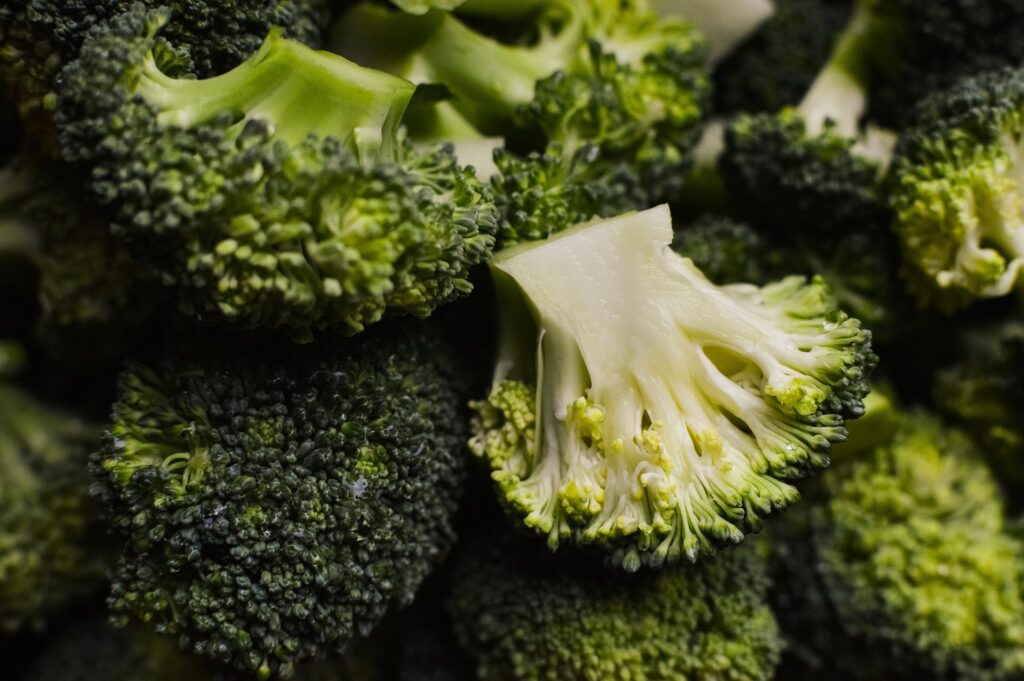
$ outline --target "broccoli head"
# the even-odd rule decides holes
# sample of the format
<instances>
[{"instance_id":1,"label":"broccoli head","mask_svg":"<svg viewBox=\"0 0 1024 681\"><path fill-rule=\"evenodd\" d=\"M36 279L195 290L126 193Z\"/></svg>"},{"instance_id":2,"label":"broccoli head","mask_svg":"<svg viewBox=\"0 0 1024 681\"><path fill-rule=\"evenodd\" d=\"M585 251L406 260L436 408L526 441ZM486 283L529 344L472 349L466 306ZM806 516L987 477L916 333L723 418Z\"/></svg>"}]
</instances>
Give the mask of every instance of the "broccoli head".
<instances>
[{"instance_id":1,"label":"broccoli head","mask_svg":"<svg viewBox=\"0 0 1024 681\"><path fill-rule=\"evenodd\" d=\"M494 206L485 187L442 146L417 151L405 141L398 126L414 85L324 52L316 52L273 31L253 57L220 77L191 80L188 55L169 44L162 31L168 16L136 6L87 39L79 59L68 67L58 116L66 156L90 168L92 193L115 215L114 230L152 264L166 282L176 287L185 311L247 325L280 327L300 337L325 326L356 332L393 310L425 316L435 307L470 290L467 269L489 256L496 227Z\"/></svg>"},{"instance_id":2,"label":"broccoli head","mask_svg":"<svg viewBox=\"0 0 1024 681\"><path fill-rule=\"evenodd\" d=\"M547 679L689 679L695 681L747 681L771 679L782 648L778 628L764 597L768 586L763 560L752 547L742 547L696 567L684 566L627 576L564 556L551 556L515 538L499 537L470 547L457 563L450 606L460 640L475 661L479 678L536 681Z\"/></svg>"},{"instance_id":3,"label":"broccoli head","mask_svg":"<svg viewBox=\"0 0 1024 681\"><path fill-rule=\"evenodd\" d=\"M894 228L901 241L905 270L916 296L923 302L951 311L981 299L1003 296L1014 290L1024 258L1024 229L1021 224L1024 208L1019 172L1021 113L1024 109L1024 71L1007 68L969 78L923 101L916 109L911 126L900 138L893 164L891 201L895 215Z\"/></svg>"},{"instance_id":4,"label":"broccoli head","mask_svg":"<svg viewBox=\"0 0 1024 681\"><path fill-rule=\"evenodd\" d=\"M747 531L760 529L763 517L794 502L799 494L788 482L826 467L830 445L846 438L842 419L861 415L867 375L875 361L867 331L832 305L822 281L792 276L760 288L749 284L715 286L689 260L670 251L671 218L665 206L575 228L544 242L529 243L500 253L492 264L501 318L499 353L490 397L476 404L475 433L470 448L489 463L499 496L514 517L546 538L553 549L565 541L601 547L613 562L630 570L709 554L719 545L739 542Z\"/></svg>"},{"instance_id":5,"label":"broccoli head","mask_svg":"<svg viewBox=\"0 0 1024 681\"><path fill-rule=\"evenodd\" d=\"M764 285L782 275L786 265L791 265L793 259L786 251L771 244L766 237L747 224L725 216L709 214L690 223L677 227L672 242L672 249L688 259L714 284L753 283L759 285Z\"/></svg>"},{"instance_id":6,"label":"broccoli head","mask_svg":"<svg viewBox=\"0 0 1024 681\"><path fill-rule=\"evenodd\" d=\"M24 629L38 629L50 622L60 608L94 593L102 584L107 566L103 550L96 545L97 527L93 507L88 496L88 480L85 470L89 450L98 440L100 429L36 401L32 396L9 384L0 384L0 632L9 634Z\"/></svg>"},{"instance_id":7,"label":"broccoli head","mask_svg":"<svg viewBox=\"0 0 1024 681\"><path fill-rule=\"evenodd\" d=\"M894 438L848 466L840 466L828 477L829 499L816 514L814 534L822 578L845 631L898 659L900 664L922 672L907 678L951 678L988 681L1021 678L1024 667L1024 546L1007 533L1001 496L984 462L977 457L965 436L942 427L934 419L919 415L910 416Z\"/></svg>"},{"instance_id":8,"label":"broccoli head","mask_svg":"<svg viewBox=\"0 0 1024 681\"><path fill-rule=\"evenodd\" d=\"M470 26L454 15L437 13L412 17L365 4L356 7L342 21L334 45L342 52L417 82L442 86L451 96L440 103L449 118L453 115L480 134L501 135L511 140L530 139L496 158L500 175L493 184L502 207L504 244L541 238L596 215L612 215L630 209L644 208L677 195L692 158L709 93L703 38L685 21L659 19L640 3L611 0L543 0L507 21L508 3L470 2L464 7L477 23L502 22L500 39ZM365 41L365 34L403 36L387 43Z\"/></svg>"},{"instance_id":9,"label":"broccoli head","mask_svg":"<svg viewBox=\"0 0 1024 681\"><path fill-rule=\"evenodd\" d=\"M774 13L756 32L718 65L714 75L716 110L722 112L773 112L798 103L831 52L833 41L846 22L849 12L848 4L831 0L776 0Z\"/></svg>"},{"instance_id":10,"label":"broccoli head","mask_svg":"<svg viewBox=\"0 0 1024 681\"><path fill-rule=\"evenodd\" d=\"M1024 373L1024 323L1018 317L970 330L964 339L959 358L956 363L939 371L935 376L935 401L939 408L967 428L983 446L982 450L1000 479L1010 491L1024 489L1024 431L1021 427L1019 416L1024 408L1024 388L1019 380Z\"/></svg>"},{"instance_id":11,"label":"broccoli head","mask_svg":"<svg viewBox=\"0 0 1024 681\"><path fill-rule=\"evenodd\" d=\"M88 32L124 11L131 4L122 0L7 0L0 9L0 89L12 94L34 131L53 142L52 120L61 68L76 57ZM199 75L212 75L237 65L255 51L271 26L282 26L292 38L311 44L317 43L327 18L327 0L256 0L240 4L230 0L146 0L147 7L169 7L174 16L164 35L178 45L186 45Z\"/></svg>"},{"instance_id":12,"label":"broccoli head","mask_svg":"<svg viewBox=\"0 0 1024 681\"><path fill-rule=\"evenodd\" d=\"M186 649L264 678L290 676L299 662L343 647L350 639L368 634L390 605L411 602L414 591L454 540L451 522L464 467L463 389L459 371L445 345L428 330L409 326L306 352L306 359L270 361L279 351L229 355L216 363L207 351L204 362L185 360L156 369L133 365L121 376L119 396L103 447L92 459L93 489L111 526L127 539L107 602L118 621L136 618L178 638Z\"/></svg>"}]
</instances>

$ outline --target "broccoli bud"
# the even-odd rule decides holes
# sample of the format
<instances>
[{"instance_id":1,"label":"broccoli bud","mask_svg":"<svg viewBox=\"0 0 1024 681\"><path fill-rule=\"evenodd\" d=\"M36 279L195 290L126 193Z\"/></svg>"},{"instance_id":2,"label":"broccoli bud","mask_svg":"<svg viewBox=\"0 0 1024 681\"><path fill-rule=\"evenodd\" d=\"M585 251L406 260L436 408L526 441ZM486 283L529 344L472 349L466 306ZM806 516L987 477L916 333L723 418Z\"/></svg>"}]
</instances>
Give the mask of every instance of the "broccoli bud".
<instances>
[{"instance_id":1,"label":"broccoli bud","mask_svg":"<svg viewBox=\"0 0 1024 681\"><path fill-rule=\"evenodd\" d=\"M91 168L93 194L116 215L115 230L151 260L165 281L178 288L185 311L254 326L281 327L300 337L331 325L353 333L393 310L426 316L438 305L469 292L468 269L489 255L496 226L493 205L484 186L442 146L417 152L404 141L398 125L414 88L408 82L305 47L272 31L257 54L226 74L203 80L188 79L189 59L163 38L166 15L136 6L87 40L79 59L66 70L59 120L66 156Z\"/></svg>"},{"instance_id":2,"label":"broccoli bud","mask_svg":"<svg viewBox=\"0 0 1024 681\"><path fill-rule=\"evenodd\" d=\"M766 681L772 678L782 648L776 623L765 601L767 582L764 563L754 547L742 547L698 566L679 566L652 573L625 576L566 556L551 556L507 535L471 546L456 564L451 608L460 640L476 662L478 678L535 681L550 679L686 679L694 681Z\"/></svg>"},{"instance_id":3,"label":"broccoli bud","mask_svg":"<svg viewBox=\"0 0 1024 681\"><path fill-rule=\"evenodd\" d=\"M833 306L822 281L793 276L762 287L746 284L716 287L688 260L670 251L671 220L666 206L601 222L582 225L543 242L534 242L501 252L492 264L502 317L501 343L491 396L478 404L472 450L488 462L500 497L514 516L547 539L552 548L566 541L602 547L615 563L629 569L700 557L761 527L763 517L799 498L790 481L826 467L830 444L844 439L843 418L859 416L867 389L865 378L875 361L868 332Z\"/></svg>"},{"instance_id":4,"label":"broccoli bud","mask_svg":"<svg viewBox=\"0 0 1024 681\"><path fill-rule=\"evenodd\" d=\"M291 676L298 662L342 649L351 639L368 634L390 606L409 603L418 585L454 542L451 522L465 465L462 383L450 352L434 335L410 326L381 335L369 333L338 348L308 348L304 359L272 360L280 348L214 359L208 350L202 362L184 360L156 369L133 365L121 376L118 400L103 448L91 459L95 493L111 526L127 540L107 603L118 620L139 619L180 640L187 649L262 678Z\"/></svg>"}]
</instances>

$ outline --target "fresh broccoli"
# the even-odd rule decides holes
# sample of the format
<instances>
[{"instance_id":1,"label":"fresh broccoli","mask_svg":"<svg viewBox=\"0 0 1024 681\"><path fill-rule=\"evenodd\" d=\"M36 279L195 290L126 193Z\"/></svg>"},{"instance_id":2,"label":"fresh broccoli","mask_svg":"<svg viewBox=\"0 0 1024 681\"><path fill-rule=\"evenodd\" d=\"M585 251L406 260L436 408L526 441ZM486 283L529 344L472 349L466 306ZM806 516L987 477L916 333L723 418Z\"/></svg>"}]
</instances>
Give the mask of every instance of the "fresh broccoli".
<instances>
[{"instance_id":1,"label":"fresh broccoli","mask_svg":"<svg viewBox=\"0 0 1024 681\"><path fill-rule=\"evenodd\" d=\"M37 401L30 395L10 384L0 384L0 632L9 634L24 629L38 629L49 623L61 608L96 591L102 584L107 566L103 550L97 542L96 521L88 495L88 481L85 471L89 450L98 440L100 429Z\"/></svg>"},{"instance_id":2,"label":"fresh broccoli","mask_svg":"<svg viewBox=\"0 0 1024 681\"><path fill-rule=\"evenodd\" d=\"M928 671L909 678L1019 679L1024 672L1024 547L1006 533L1001 496L984 462L975 455L966 437L943 428L930 417L910 416L895 439L846 467L839 467L829 476L829 498L816 517L814 534L823 581L845 631L891 653L911 669Z\"/></svg>"},{"instance_id":3,"label":"fresh broccoli","mask_svg":"<svg viewBox=\"0 0 1024 681\"><path fill-rule=\"evenodd\" d=\"M752 547L739 548L704 564L627 576L564 556L551 556L520 540L500 536L471 546L457 563L451 607L459 638L476 663L479 678L536 681L552 679L686 679L694 681L750 681L771 679L782 648L777 626L765 600L767 582L763 560Z\"/></svg>"},{"instance_id":4,"label":"fresh broccoli","mask_svg":"<svg viewBox=\"0 0 1024 681\"><path fill-rule=\"evenodd\" d=\"M1024 70L1001 69L962 81L949 90L931 96L916 109L911 127L901 136L893 163L891 200L895 214L895 230L901 241L906 275L921 302L952 311L978 300L1006 295L1016 288L1024 256L1024 231L1019 168L1021 113L1024 109Z\"/></svg>"},{"instance_id":5,"label":"fresh broccoli","mask_svg":"<svg viewBox=\"0 0 1024 681\"><path fill-rule=\"evenodd\" d=\"M113 420L101 450L93 457L94 491L112 527L127 539L107 602L118 621L136 618L178 638L187 650L263 677L289 677L300 661L342 648L351 638L367 635L390 605L409 602L418 585L454 541L451 522L464 467L463 378L444 344L424 328L410 325L369 332L346 344L307 348L304 359L275 348L257 348L216 359L207 347L202 361L184 360L156 369L133 365L122 375Z\"/></svg>"},{"instance_id":6,"label":"fresh broccoli","mask_svg":"<svg viewBox=\"0 0 1024 681\"><path fill-rule=\"evenodd\" d=\"M61 68L76 57L89 30L124 11L131 4L122 0L6 0L0 8L0 91L5 90L14 97L33 130L52 143L52 118ZM174 16L163 35L175 44L186 46L198 74L213 75L237 65L258 48L263 37L272 25L284 27L290 37L311 44L317 43L327 18L327 0L257 0L239 4L231 0L145 0L148 7L169 7Z\"/></svg>"},{"instance_id":7,"label":"fresh broccoli","mask_svg":"<svg viewBox=\"0 0 1024 681\"><path fill-rule=\"evenodd\" d=\"M764 285L784 275L786 266L792 267L795 257L770 243L767 238L746 224L725 216L709 214L676 229L672 244L673 250L687 258L713 283L718 285L741 283Z\"/></svg>"},{"instance_id":8,"label":"fresh broccoli","mask_svg":"<svg viewBox=\"0 0 1024 681\"><path fill-rule=\"evenodd\" d=\"M1024 431L1020 419L1024 404L1024 385L1020 384L1024 371L1024 321L1016 318L971 329L965 336L960 356L956 363L937 372L935 376L935 401L940 409L966 427L980 442L987 459L1009 491L1024 490Z\"/></svg>"},{"instance_id":9,"label":"fresh broccoli","mask_svg":"<svg viewBox=\"0 0 1024 681\"><path fill-rule=\"evenodd\" d=\"M522 8L499 2L468 2L462 9L478 23L501 20L503 40L475 29L452 14L436 13L414 17L366 4L357 6L341 20L333 45L344 54L417 82L442 86L452 97L441 102L446 129L468 128L482 135L500 135L511 141L494 159L500 173L493 183L503 216L502 240L506 244L542 238L591 217L644 208L677 195L699 134L699 126L708 101L709 82L704 65L704 41L689 23L659 19L639 3L614 0L545 0L531 3L524 19ZM394 36L393 41L366 40L381 34ZM506 20L511 10L517 20ZM515 139L528 138L518 146Z\"/></svg>"},{"instance_id":10,"label":"fresh broccoli","mask_svg":"<svg viewBox=\"0 0 1024 681\"><path fill-rule=\"evenodd\" d=\"M187 54L169 45L162 32L168 15L134 6L87 40L79 58L66 69L58 116L65 156L90 168L92 193L116 216L114 229L179 290L181 306L189 312L254 326L280 327L301 338L317 328L339 327L353 334L393 310L425 316L435 307L471 290L466 272L489 255L496 227L494 206L485 187L442 146L418 151L405 142L398 125L414 88L410 83L323 52L315 52L272 31L257 54L225 75L203 80L190 79Z\"/></svg>"},{"instance_id":11,"label":"fresh broccoli","mask_svg":"<svg viewBox=\"0 0 1024 681\"><path fill-rule=\"evenodd\" d=\"M779 9L777 0L651 0L650 6L664 16L678 16L694 23L700 31L708 39L710 60L714 63L728 56L741 45L766 22L771 20Z\"/></svg>"},{"instance_id":12,"label":"fresh broccoli","mask_svg":"<svg viewBox=\"0 0 1024 681\"><path fill-rule=\"evenodd\" d=\"M889 126L902 127L907 121L907 114L915 104L931 93L948 88L960 79L1008 65L1020 65L1024 60L1024 0L874 0L877 24L888 33L886 41L876 40L873 46L871 116Z\"/></svg>"},{"instance_id":13,"label":"fresh broccoli","mask_svg":"<svg viewBox=\"0 0 1024 681\"><path fill-rule=\"evenodd\" d=\"M422 15L433 9L446 10L452 10L463 4L466 0L391 0L395 6L411 14Z\"/></svg>"},{"instance_id":14,"label":"fresh broccoli","mask_svg":"<svg viewBox=\"0 0 1024 681\"><path fill-rule=\"evenodd\" d=\"M219 677L195 658L184 655L178 651L172 641L137 627L121 629L113 627L101 617L87 616L67 622L52 635L35 657L24 676L25 681L144 681L215 681Z\"/></svg>"},{"instance_id":15,"label":"fresh broccoli","mask_svg":"<svg viewBox=\"0 0 1024 681\"><path fill-rule=\"evenodd\" d=\"M789 106L796 106L829 56L836 36L845 24L849 14L849 3L832 0L777 0L774 14L753 35L717 66L714 77L716 111L722 113L745 112L773 112Z\"/></svg>"},{"instance_id":16,"label":"fresh broccoli","mask_svg":"<svg viewBox=\"0 0 1024 681\"><path fill-rule=\"evenodd\" d=\"M792 276L760 288L753 285L714 286L690 261L670 251L671 219L666 206L579 227L551 239L500 252L493 263L501 322L499 353L490 397L475 404L473 451L488 462L501 500L518 521L547 538L552 549L565 541L597 546L626 569L696 558L761 527L763 517L796 501L797 491L789 482L827 467L829 445L845 438L843 419L861 414L867 374L875 362L868 331L834 307L821 280Z\"/></svg>"}]
</instances>

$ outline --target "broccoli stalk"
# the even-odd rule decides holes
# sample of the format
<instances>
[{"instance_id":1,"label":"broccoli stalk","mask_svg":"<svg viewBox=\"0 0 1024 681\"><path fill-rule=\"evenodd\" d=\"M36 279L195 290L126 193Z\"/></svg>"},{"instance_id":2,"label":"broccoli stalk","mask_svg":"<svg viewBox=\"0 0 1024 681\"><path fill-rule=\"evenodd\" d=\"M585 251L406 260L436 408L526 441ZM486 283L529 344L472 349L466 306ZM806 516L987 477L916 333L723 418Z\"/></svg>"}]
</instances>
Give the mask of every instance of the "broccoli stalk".
<instances>
[{"instance_id":1,"label":"broccoli stalk","mask_svg":"<svg viewBox=\"0 0 1024 681\"><path fill-rule=\"evenodd\" d=\"M694 23L709 42L711 63L716 63L731 53L775 14L776 9L774 0L653 0L652 7L660 13L667 15L679 15Z\"/></svg>"},{"instance_id":2,"label":"broccoli stalk","mask_svg":"<svg viewBox=\"0 0 1024 681\"><path fill-rule=\"evenodd\" d=\"M833 306L821 281L790 277L761 288L752 285L714 286L692 263L670 251L671 220L666 206L568 230L544 242L526 244L499 253L492 264L502 314L501 344L490 398L477 404L472 450L489 462L499 495L514 516L547 539L552 549L567 541L599 546L627 570L702 556L721 544L740 542L746 531L759 529L764 515L793 503L799 496L789 481L826 467L829 445L844 439L843 418L861 415L866 373L874 363L869 333Z\"/></svg>"},{"instance_id":3,"label":"broccoli stalk","mask_svg":"<svg viewBox=\"0 0 1024 681\"><path fill-rule=\"evenodd\" d=\"M353 334L392 310L426 316L437 306L470 291L468 269L486 258L493 244L495 210L485 188L443 146L416 151L403 138L398 124L414 90L411 83L283 38L276 30L253 57L226 74L202 81L187 77L188 60L162 38L165 15L134 8L91 36L77 61L68 68L58 117L66 156L91 168L91 190L116 216L115 230L135 247L179 293L185 311L253 326L281 327L302 338L319 328L336 327Z\"/></svg>"}]
</instances>

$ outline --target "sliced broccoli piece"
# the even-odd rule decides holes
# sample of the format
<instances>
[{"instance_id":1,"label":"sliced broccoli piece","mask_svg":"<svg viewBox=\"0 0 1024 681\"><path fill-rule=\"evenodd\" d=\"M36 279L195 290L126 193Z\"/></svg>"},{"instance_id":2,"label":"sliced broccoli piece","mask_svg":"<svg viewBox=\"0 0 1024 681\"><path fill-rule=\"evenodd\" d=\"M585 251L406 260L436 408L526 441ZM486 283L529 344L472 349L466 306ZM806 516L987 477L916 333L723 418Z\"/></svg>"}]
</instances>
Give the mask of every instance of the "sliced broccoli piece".
<instances>
[{"instance_id":1,"label":"sliced broccoli piece","mask_svg":"<svg viewBox=\"0 0 1024 681\"><path fill-rule=\"evenodd\" d=\"M299 662L343 648L351 639L367 635L390 606L405 604L453 542L452 518L465 466L464 380L451 352L427 329L410 325L367 333L352 341L308 348L301 358L272 346L233 353L226 347L223 359L203 348L201 360L183 359L158 369L132 365L120 378L119 396L103 447L92 459L93 489L111 527L127 539L107 602L118 621L135 618L177 638L186 649L261 678L290 676Z\"/></svg>"},{"instance_id":2,"label":"sliced broccoli piece","mask_svg":"<svg viewBox=\"0 0 1024 681\"><path fill-rule=\"evenodd\" d=\"M101 586L108 566L97 528L94 511L88 496L88 481L85 471L89 450L98 440L100 430L70 415L36 401L32 396L9 384L0 384L0 632L8 634L27 629L39 629L53 620L61 609L96 592Z\"/></svg>"},{"instance_id":3,"label":"sliced broccoli piece","mask_svg":"<svg viewBox=\"0 0 1024 681\"><path fill-rule=\"evenodd\" d=\"M66 155L92 168L92 188L99 201L115 212L118 232L148 254L163 278L179 289L185 310L249 325L282 327L299 336L330 325L355 333L392 310L427 316L435 307L469 291L468 268L489 256L495 227L493 202L470 170L460 168L448 147L414 150L400 135L399 121L414 88L410 83L323 52L315 52L272 31L257 54L227 74L206 80L179 78L183 58L161 36L165 15L134 8L87 41L80 59L68 67L59 116Z\"/></svg>"},{"instance_id":4,"label":"sliced broccoli piece","mask_svg":"<svg viewBox=\"0 0 1024 681\"><path fill-rule=\"evenodd\" d=\"M178 681L185 679L200 681L214 681L219 677L199 661L178 651L172 641L137 627L121 629L113 627L101 616L93 615L66 622L46 642L29 666L24 678L36 681Z\"/></svg>"},{"instance_id":5,"label":"sliced broccoli piece","mask_svg":"<svg viewBox=\"0 0 1024 681\"><path fill-rule=\"evenodd\" d=\"M1024 254L1022 186L1019 179L1020 115L1024 108L1024 70L1002 69L962 81L949 90L928 98L915 111L911 127L901 136L893 164L891 201L895 215L894 229L900 238L907 277L919 301L947 310L956 310L980 299L1004 296L1016 288Z\"/></svg>"},{"instance_id":6,"label":"sliced broccoli piece","mask_svg":"<svg viewBox=\"0 0 1024 681\"><path fill-rule=\"evenodd\" d=\"M518 521L547 538L551 549L565 542L599 546L614 563L629 570L700 557L761 527L763 517L794 502L799 494L788 482L826 467L830 444L844 439L843 419L861 414L866 375L875 362L868 331L834 307L821 280L792 276L761 288L751 285L714 286L690 261L670 251L671 219L666 206L580 227L550 239L499 253L492 265L499 301L501 337L491 396L476 404L472 450L488 462L500 498Z\"/></svg>"},{"instance_id":7,"label":"sliced broccoli piece","mask_svg":"<svg viewBox=\"0 0 1024 681\"><path fill-rule=\"evenodd\" d=\"M926 672L909 678L943 678L1000 680L1020 678L1024 667L1024 546L1006 532L1001 496L989 472L964 436L941 427L934 419L913 415L893 440L847 467L839 467L829 477L830 498L817 515L814 535L823 579L845 631Z\"/></svg>"},{"instance_id":8,"label":"sliced broccoli piece","mask_svg":"<svg viewBox=\"0 0 1024 681\"><path fill-rule=\"evenodd\" d=\"M418 18L364 4L356 7L342 19L334 40L335 48L356 59L418 82L443 85L452 96L443 103L481 134L500 135L512 140L525 135L535 143L505 152L496 160L503 177L495 179L495 191L503 205L503 241L507 244L541 238L596 215L610 216L629 209L644 208L677 195L697 141L701 119L707 107L709 87L704 64L704 40L684 21L661 20L637 3L606 0L597 3L580 0L550 0L535 3L526 18L503 23L504 41L477 30L453 15L437 13ZM477 21L504 19L503 3L472 2L464 7ZM393 41L368 41L365 36L396 35Z\"/></svg>"},{"instance_id":9,"label":"sliced broccoli piece","mask_svg":"<svg viewBox=\"0 0 1024 681\"><path fill-rule=\"evenodd\" d=\"M717 66L714 77L716 111L724 113L739 112L774 112L785 107L796 106L829 56L836 36L844 26L849 16L849 3L832 0L777 0L774 14L753 35Z\"/></svg>"},{"instance_id":10,"label":"sliced broccoli piece","mask_svg":"<svg viewBox=\"0 0 1024 681\"><path fill-rule=\"evenodd\" d=\"M1024 406L1024 387L1019 379L1024 371L1024 323L1016 317L1008 320L971 329L966 335L956 363L935 373L934 395L937 406L968 429L982 443L982 450L1001 480L1011 492L1024 489L1024 431L1018 418Z\"/></svg>"},{"instance_id":11,"label":"sliced broccoli piece","mask_svg":"<svg viewBox=\"0 0 1024 681\"><path fill-rule=\"evenodd\" d=\"M704 216L691 223L677 228L672 243L673 250L687 258L713 283L718 285L741 283L764 285L784 275L786 267L792 267L794 258L784 250L769 243L766 237L748 225L728 217L713 214Z\"/></svg>"},{"instance_id":12,"label":"sliced broccoli piece","mask_svg":"<svg viewBox=\"0 0 1024 681\"><path fill-rule=\"evenodd\" d=\"M132 5L124 0L10 0L0 7L0 90L5 90L15 98L31 127L47 143L55 143L52 118L61 68L76 57L89 30L102 24ZM217 74L240 63L254 52L271 26L282 26L292 38L310 44L317 44L327 19L327 0L256 0L240 4L232 0L146 0L145 6L169 8L173 17L163 35L177 45L186 46L198 73L202 75Z\"/></svg>"},{"instance_id":13,"label":"sliced broccoli piece","mask_svg":"<svg viewBox=\"0 0 1024 681\"><path fill-rule=\"evenodd\" d=\"M767 582L763 560L751 547L738 548L704 564L633 575L610 572L592 564L548 555L521 540L499 536L471 546L457 563L451 607L461 641L476 663L479 678L539 681L543 679L682 678L698 681L771 680L781 649L777 625L765 601Z\"/></svg>"}]
</instances>

